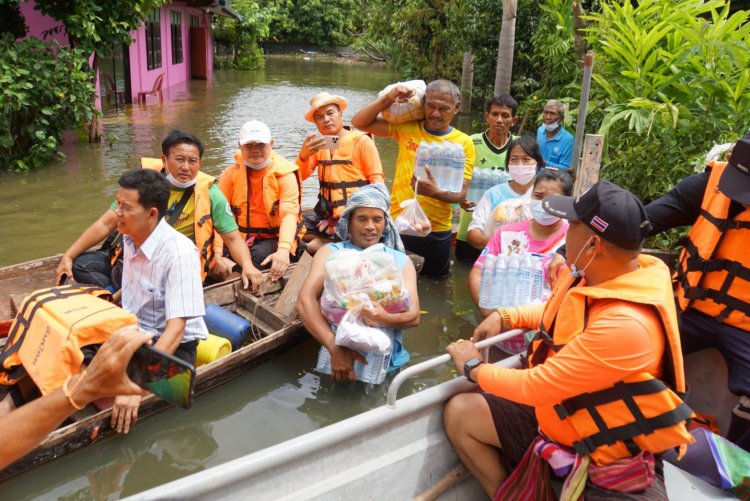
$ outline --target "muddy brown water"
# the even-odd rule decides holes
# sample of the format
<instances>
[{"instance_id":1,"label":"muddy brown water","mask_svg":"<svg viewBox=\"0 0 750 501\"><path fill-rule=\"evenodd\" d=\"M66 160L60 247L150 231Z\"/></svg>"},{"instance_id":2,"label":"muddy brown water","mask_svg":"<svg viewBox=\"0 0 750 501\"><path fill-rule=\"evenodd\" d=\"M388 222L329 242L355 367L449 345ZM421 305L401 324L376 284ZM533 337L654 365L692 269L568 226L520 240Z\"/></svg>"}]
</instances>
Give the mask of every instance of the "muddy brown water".
<instances>
[{"instance_id":1,"label":"muddy brown water","mask_svg":"<svg viewBox=\"0 0 750 501\"><path fill-rule=\"evenodd\" d=\"M298 59L270 59L262 72L216 71L214 82L192 81L165 92L165 105L127 106L117 114L104 116L105 133L110 140L96 146L71 140L63 149L68 158L27 174L0 174L0 267L61 252L110 205L116 191L116 181L122 172L138 166L140 157L159 157L162 137L174 127L193 132L206 143L202 169L217 176L231 161L241 124L250 119L265 120L273 133L276 151L293 160L304 137L316 129L303 118L311 96L322 90L344 95L350 102L344 118L348 122L355 111L374 98L377 91L398 78L396 74L371 66L345 65ZM191 411L173 409L138 423L128 435L109 438L0 484L3 499L118 499L284 441L383 404L386 385L378 387L334 382L313 372L319 346L311 339L238 379L197 398ZM405 345L415 363L441 354L451 340L470 337L477 318L465 284L469 266L454 263L452 278L441 281L420 279L419 292L423 313L420 327L405 332ZM447 366L416 377L402 388L402 396L454 377L454 372ZM377 140L389 187L392 183L396 150L393 141ZM304 186L304 206L314 205L317 180L309 180Z\"/></svg>"}]
</instances>

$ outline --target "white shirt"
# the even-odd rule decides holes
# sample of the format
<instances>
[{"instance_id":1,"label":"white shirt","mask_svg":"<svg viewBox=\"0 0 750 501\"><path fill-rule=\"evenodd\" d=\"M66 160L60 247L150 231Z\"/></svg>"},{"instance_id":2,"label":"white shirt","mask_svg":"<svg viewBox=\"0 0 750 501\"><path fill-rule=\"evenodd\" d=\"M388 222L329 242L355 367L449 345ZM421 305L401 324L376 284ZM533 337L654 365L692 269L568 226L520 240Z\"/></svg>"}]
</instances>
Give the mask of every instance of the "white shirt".
<instances>
[{"instance_id":1,"label":"white shirt","mask_svg":"<svg viewBox=\"0 0 750 501\"><path fill-rule=\"evenodd\" d=\"M183 343L197 339L206 339L208 333L203 317L205 313L198 252L195 243L172 228L163 218L137 251L133 240L127 235L123 237L124 244L122 290L122 305L123 309L136 315L140 328L159 337L164 331L168 320L175 318L187 318Z\"/></svg>"}]
</instances>

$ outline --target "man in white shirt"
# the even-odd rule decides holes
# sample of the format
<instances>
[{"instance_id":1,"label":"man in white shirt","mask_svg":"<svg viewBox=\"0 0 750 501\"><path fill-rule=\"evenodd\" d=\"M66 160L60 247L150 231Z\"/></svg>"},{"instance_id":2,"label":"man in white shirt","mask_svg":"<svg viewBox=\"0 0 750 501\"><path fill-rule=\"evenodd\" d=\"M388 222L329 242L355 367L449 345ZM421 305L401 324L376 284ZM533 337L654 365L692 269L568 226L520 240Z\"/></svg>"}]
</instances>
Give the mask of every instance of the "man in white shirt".
<instances>
[{"instance_id":1,"label":"man in white shirt","mask_svg":"<svg viewBox=\"0 0 750 501\"><path fill-rule=\"evenodd\" d=\"M122 308L136 315L141 330L154 334L154 346L191 364L195 363L197 342L207 337L208 332L202 317L205 313L197 247L192 241L174 229L163 219L170 194L169 182L157 172L149 169L125 172L120 178L115 213L117 217L117 230L123 235L124 250L122 290ZM141 396L116 396L113 409L111 426L119 432L127 433L136 419Z\"/></svg>"}]
</instances>

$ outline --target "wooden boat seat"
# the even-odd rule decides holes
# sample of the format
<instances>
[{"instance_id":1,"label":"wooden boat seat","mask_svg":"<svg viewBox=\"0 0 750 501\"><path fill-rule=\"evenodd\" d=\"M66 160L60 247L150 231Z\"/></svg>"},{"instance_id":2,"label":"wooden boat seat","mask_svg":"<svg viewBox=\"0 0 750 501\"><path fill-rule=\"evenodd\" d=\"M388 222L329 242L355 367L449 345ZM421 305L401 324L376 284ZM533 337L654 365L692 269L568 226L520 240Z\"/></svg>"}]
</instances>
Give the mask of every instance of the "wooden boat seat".
<instances>
[{"instance_id":1,"label":"wooden boat seat","mask_svg":"<svg viewBox=\"0 0 750 501\"><path fill-rule=\"evenodd\" d=\"M149 95L154 95L158 96L160 102L163 102L162 89L164 74L165 73L161 73L157 78L154 83L152 90L148 91L143 91L138 93L138 102L146 104L146 97Z\"/></svg>"}]
</instances>

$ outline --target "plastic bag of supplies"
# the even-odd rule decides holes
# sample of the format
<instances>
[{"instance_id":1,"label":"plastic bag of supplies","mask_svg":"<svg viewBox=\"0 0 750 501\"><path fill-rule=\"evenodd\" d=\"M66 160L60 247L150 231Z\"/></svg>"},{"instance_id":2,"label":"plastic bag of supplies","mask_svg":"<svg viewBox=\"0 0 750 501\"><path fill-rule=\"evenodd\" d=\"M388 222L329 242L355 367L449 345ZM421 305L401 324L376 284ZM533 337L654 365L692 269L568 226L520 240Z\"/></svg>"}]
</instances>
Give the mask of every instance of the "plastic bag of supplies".
<instances>
[{"instance_id":1,"label":"plastic bag of supplies","mask_svg":"<svg viewBox=\"0 0 750 501\"><path fill-rule=\"evenodd\" d=\"M417 189L419 178L417 178L417 182L415 188L415 194L414 198L403 201L400 205L403 210L397 217L394 222L395 227L398 233L402 235L407 235L421 237L427 236L432 230L431 224L426 214L419 204L417 198Z\"/></svg>"},{"instance_id":2,"label":"plastic bag of supplies","mask_svg":"<svg viewBox=\"0 0 750 501\"><path fill-rule=\"evenodd\" d=\"M386 87L379 94L379 98L391 91L390 90L399 85L404 86L415 91L414 95L407 100L393 103L389 108L381 112L384 119L389 123L396 124L423 119L424 115L422 101L425 93L426 85L423 80L413 80L404 82L397 82Z\"/></svg>"},{"instance_id":3,"label":"plastic bag of supplies","mask_svg":"<svg viewBox=\"0 0 750 501\"><path fill-rule=\"evenodd\" d=\"M358 351L366 353L371 353L386 354L390 352L391 346L391 338L384 329L379 328L366 325L361 318L361 311L366 308L371 304L366 294L362 294L360 305L346 312L336 330L335 337L335 344L342 346Z\"/></svg>"}]
</instances>

